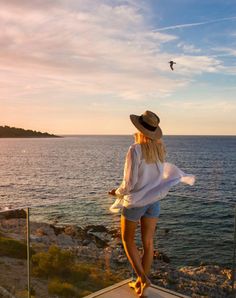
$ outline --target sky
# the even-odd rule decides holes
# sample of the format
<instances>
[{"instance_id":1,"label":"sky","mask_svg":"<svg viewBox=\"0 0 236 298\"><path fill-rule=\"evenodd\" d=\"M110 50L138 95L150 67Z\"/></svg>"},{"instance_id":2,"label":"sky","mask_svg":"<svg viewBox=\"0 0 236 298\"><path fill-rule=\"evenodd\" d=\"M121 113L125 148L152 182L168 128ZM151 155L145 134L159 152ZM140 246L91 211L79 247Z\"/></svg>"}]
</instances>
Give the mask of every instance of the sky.
<instances>
[{"instance_id":1,"label":"sky","mask_svg":"<svg viewBox=\"0 0 236 298\"><path fill-rule=\"evenodd\" d=\"M59 134L131 134L136 132L129 119L130 113L139 115L148 110L155 112L161 119L160 125L165 135L236 135L236 9L235 0L129 0L125 1L117 0L0 0L0 124ZM174 71L170 70L168 61L175 60Z\"/></svg>"}]
</instances>

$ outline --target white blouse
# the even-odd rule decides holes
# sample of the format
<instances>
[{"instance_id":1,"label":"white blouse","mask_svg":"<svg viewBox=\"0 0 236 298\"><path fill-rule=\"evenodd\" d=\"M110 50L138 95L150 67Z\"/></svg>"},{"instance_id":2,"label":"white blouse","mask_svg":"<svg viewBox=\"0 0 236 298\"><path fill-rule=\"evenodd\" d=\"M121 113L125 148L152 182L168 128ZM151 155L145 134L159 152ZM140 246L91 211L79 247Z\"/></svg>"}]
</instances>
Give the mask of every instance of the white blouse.
<instances>
[{"instance_id":1,"label":"white blouse","mask_svg":"<svg viewBox=\"0 0 236 298\"><path fill-rule=\"evenodd\" d=\"M141 207L162 199L167 195L171 187L181 182L191 185L193 185L195 181L195 176L187 174L174 165L166 162L163 163L159 162L148 164L142 159L141 144L132 144L127 152L124 170L124 176L121 184L115 193L117 198L113 205L110 207L110 211L114 213L118 212L123 207L130 208L137 207Z\"/></svg>"}]
</instances>

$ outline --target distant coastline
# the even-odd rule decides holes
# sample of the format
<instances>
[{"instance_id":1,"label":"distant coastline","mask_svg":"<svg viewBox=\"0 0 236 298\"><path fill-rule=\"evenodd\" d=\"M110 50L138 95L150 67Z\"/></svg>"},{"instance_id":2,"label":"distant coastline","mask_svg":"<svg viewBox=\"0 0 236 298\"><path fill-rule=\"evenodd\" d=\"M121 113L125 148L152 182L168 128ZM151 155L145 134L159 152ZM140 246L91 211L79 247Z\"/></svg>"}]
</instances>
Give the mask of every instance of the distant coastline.
<instances>
[{"instance_id":1,"label":"distant coastline","mask_svg":"<svg viewBox=\"0 0 236 298\"><path fill-rule=\"evenodd\" d=\"M0 138L57 138L62 137L52 134L50 134L46 132L42 132L30 130L24 130L26 129L12 127L6 126L0 126Z\"/></svg>"}]
</instances>

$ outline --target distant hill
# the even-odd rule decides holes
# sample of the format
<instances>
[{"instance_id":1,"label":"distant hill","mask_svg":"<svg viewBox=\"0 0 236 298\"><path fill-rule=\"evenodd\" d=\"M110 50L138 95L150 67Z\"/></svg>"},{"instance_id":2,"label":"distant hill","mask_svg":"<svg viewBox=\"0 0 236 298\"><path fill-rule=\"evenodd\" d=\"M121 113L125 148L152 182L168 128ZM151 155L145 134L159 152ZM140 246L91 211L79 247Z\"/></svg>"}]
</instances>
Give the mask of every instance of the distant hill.
<instances>
[{"instance_id":1,"label":"distant hill","mask_svg":"<svg viewBox=\"0 0 236 298\"><path fill-rule=\"evenodd\" d=\"M20 128L11 127L7 126L0 126L0 138L45 138L43 137L49 138L60 137L58 136L44 132L44 133L36 131L31 130L27 130Z\"/></svg>"}]
</instances>

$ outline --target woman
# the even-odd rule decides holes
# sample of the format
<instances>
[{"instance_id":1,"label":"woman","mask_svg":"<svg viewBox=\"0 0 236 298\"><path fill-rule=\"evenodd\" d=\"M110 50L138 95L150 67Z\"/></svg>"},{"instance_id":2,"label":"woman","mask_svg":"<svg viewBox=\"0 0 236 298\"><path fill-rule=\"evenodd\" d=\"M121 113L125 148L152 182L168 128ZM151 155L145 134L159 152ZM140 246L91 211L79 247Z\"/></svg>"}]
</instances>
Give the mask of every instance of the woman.
<instances>
[{"instance_id":1,"label":"woman","mask_svg":"<svg viewBox=\"0 0 236 298\"><path fill-rule=\"evenodd\" d=\"M163 141L161 140L162 132L159 126L160 120L156 114L150 111L147 111L140 116L134 115L130 115L130 119L138 131L135 135L135 143L131 145L126 156L123 181L118 189L113 189L108 193L117 197L115 202L110 209L113 213L122 209L121 220L121 233L123 245L128 259L137 275L137 281L130 283L140 297L147 297L149 288L151 283L148 277L153 259L153 239L156 226L160 212L160 204L159 200L166 196L170 188L181 181L192 185L194 182L194 176L186 174L175 166L164 162L166 153ZM139 221L141 225L141 232L143 248L143 255L141 259L135 243L135 232Z\"/></svg>"}]
</instances>

